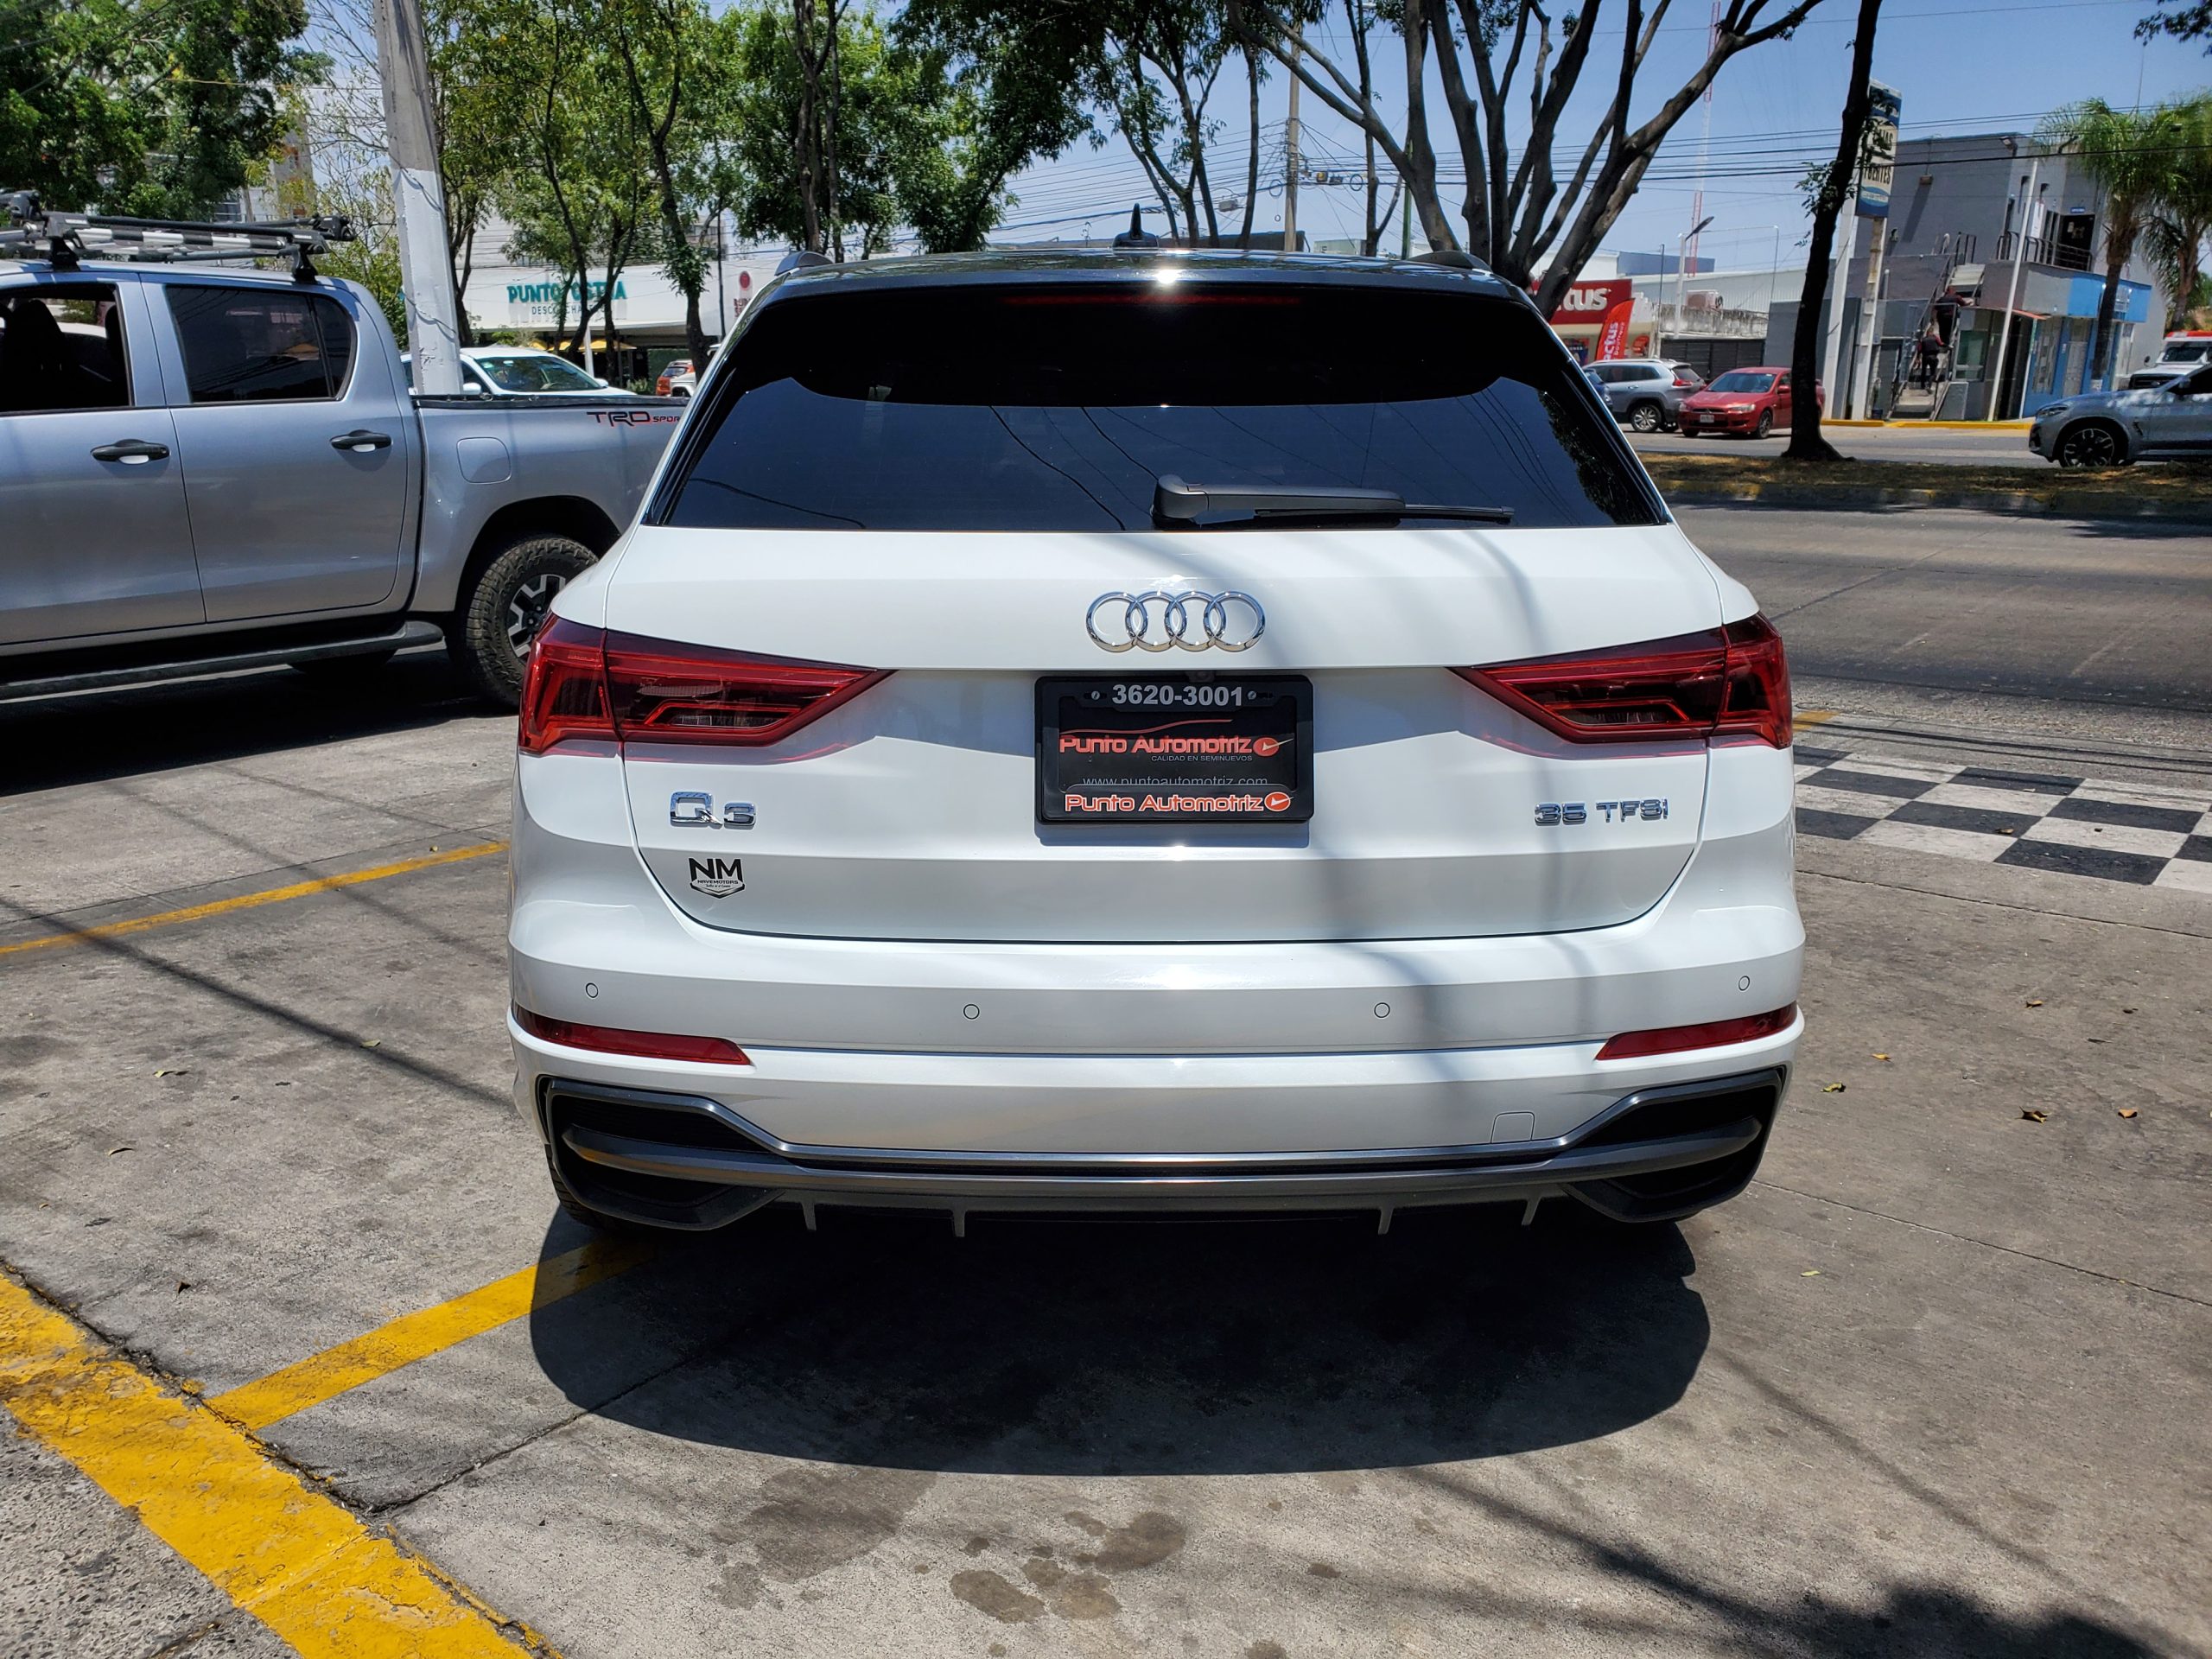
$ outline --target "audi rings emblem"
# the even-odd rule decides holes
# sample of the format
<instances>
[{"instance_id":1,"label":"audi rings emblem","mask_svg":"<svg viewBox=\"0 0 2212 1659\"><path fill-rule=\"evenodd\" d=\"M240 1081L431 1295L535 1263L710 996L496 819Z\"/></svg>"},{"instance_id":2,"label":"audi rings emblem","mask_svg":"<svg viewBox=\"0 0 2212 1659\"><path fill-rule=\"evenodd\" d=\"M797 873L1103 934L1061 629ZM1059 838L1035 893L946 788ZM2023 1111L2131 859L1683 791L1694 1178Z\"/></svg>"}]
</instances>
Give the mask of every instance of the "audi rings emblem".
<instances>
[{"instance_id":1,"label":"audi rings emblem","mask_svg":"<svg viewBox=\"0 0 2212 1659\"><path fill-rule=\"evenodd\" d=\"M1100 648L1116 654L1135 648L1156 653L1177 647L1192 652L1213 648L1240 652L1251 647L1264 633L1267 618L1260 603L1250 594L1233 589L1218 594L1154 589L1135 594L1108 593L1093 601L1085 615L1086 632Z\"/></svg>"}]
</instances>

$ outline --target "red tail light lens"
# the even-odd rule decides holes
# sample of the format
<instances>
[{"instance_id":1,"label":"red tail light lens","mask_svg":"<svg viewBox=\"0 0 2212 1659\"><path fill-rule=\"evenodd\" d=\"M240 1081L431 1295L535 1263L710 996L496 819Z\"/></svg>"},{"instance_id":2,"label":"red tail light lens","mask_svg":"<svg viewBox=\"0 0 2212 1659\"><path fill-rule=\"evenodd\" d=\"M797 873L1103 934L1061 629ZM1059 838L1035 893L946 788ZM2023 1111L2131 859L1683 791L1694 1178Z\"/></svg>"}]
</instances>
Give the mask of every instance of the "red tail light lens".
<instances>
[{"instance_id":1,"label":"red tail light lens","mask_svg":"<svg viewBox=\"0 0 2212 1659\"><path fill-rule=\"evenodd\" d=\"M698 1063L748 1065L750 1060L740 1046L728 1039L644 1032L571 1022L542 1015L518 1006L512 1007L516 1022L524 1031L547 1042L603 1052Z\"/></svg>"},{"instance_id":2,"label":"red tail light lens","mask_svg":"<svg viewBox=\"0 0 2212 1659\"><path fill-rule=\"evenodd\" d=\"M1756 615L1719 629L1604 651L1457 671L1462 677L1561 736L1577 742L1662 741L1743 735L1783 748L1791 741L1789 677L1780 638L1764 617Z\"/></svg>"},{"instance_id":3,"label":"red tail light lens","mask_svg":"<svg viewBox=\"0 0 2212 1659\"><path fill-rule=\"evenodd\" d=\"M597 737L619 741L759 747L776 742L886 677L882 671L721 651L592 629L556 617L535 641L525 683L519 729L520 747L535 754L569 739Z\"/></svg>"},{"instance_id":4,"label":"red tail light lens","mask_svg":"<svg viewBox=\"0 0 2212 1659\"><path fill-rule=\"evenodd\" d=\"M1796 1003L1778 1009L1754 1015L1681 1027L1630 1033L1615 1036L1603 1045L1595 1058L1603 1060L1645 1057L1744 1043L1773 1036L1786 1031L1797 1017Z\"/></svg>"},{"instance_id":5,"label":"red tail light lens","mask_svg":"<svg viewBox=\"0 0 2212 1659\"><path fill-rule=\"evenodd\" d=\"M550 619L533 640L520 702L519 746L526 753L539 753L564 741L577 738L613 740L615 735L606 693L603 632L556 616Z\"/></svg>"}]
</instances>

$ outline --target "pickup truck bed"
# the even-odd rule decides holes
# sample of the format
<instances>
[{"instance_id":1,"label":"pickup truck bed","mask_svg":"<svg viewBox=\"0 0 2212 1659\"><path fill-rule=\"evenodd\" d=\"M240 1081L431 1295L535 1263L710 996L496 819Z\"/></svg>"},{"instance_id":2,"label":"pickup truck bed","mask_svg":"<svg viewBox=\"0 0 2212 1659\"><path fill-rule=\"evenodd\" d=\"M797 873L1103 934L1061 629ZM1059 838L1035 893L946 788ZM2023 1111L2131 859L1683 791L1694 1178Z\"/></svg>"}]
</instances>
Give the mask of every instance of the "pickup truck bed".
<instances>
[{"instance_id":1,"label":"pickup truck bed","mask_svg":"<svg viewBox=\"0 0 2212 1659\"><path fill-rule=\"evenodd\" d=\"M0 696L270 660L315 664L378 656L439 632L485 694L512 701L524 645L557 588L611 546L630 519L685 405L633 397L518 398L416 397L408 391L396 340L366 292L348 283L191 266L0 263Z\"/></svg>"}]
</instances>

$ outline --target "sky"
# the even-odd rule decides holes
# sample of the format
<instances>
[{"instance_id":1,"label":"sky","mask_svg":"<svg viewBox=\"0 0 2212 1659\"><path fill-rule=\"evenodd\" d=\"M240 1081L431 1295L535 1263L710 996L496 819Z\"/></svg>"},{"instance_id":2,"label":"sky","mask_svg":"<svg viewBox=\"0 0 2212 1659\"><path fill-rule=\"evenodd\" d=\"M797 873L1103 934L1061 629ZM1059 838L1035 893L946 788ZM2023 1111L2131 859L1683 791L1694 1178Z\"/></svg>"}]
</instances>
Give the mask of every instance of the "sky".
<instances>
[{"instance_id":1,"label":"sky","mask_svg":"<svg viewBox=\"0 0 2212 1659\"><path fill-rule=\"evenodd\" d=\"M1879 25L1872 73L1902 94L1902 137L2032 130L2048 111L2093 95L2125 107L2212 87L2212 61L2201 43L2136 41L2132 30L2154 0L1888 0ZM1801 261L1806 226L1796 181L1807 164L1833 156L1848 68L1857 0L1823 0L1794 36L1748 49L1721 69L1712 92L1703 211L1715 221L1700 240L1700 256L1723 268L1767 265L1780 234L1782 264ZM1104 236L1126 226L1131 202L1154 200L1124 143L1116 137L1101 149L1084 143L1020 175L999 240ZM1671 250L1692 223L1706 111L1694 105L1666 140L1647 180L1601 245L1605 249ZM1631 119L1640 119L1688 78L1704 49L1711 0L1675 0L1639 77ZM1604 3L1583 86L1558 129L1563 144L1579 154L1609 93L1625 5ZM1217 199L1242 193L1245 168L1245 88L1239 60L1231 60L1209 109L1224 125L1208 157ZM1280 228L1288 77L1278 67L1262 91L1262 188L1255 228ZM1363 199L1358 189L1306 187L1300 191L1299 225L1313 238L1360 234ZM1308 165L1361 164L1360 135L1309 94L1300 100ZM1379 30L1375 41L1379 98L1393 113L1403 111L1402 48ZM1442 162L1459 155L1432 71L1429 95L1431 130ZM1314 37L1349 70L1352 59L1340 0L1328 25ZM1224 217L1225 232L1241 224L1241 212Z\"/></svg>"}]
</instances>

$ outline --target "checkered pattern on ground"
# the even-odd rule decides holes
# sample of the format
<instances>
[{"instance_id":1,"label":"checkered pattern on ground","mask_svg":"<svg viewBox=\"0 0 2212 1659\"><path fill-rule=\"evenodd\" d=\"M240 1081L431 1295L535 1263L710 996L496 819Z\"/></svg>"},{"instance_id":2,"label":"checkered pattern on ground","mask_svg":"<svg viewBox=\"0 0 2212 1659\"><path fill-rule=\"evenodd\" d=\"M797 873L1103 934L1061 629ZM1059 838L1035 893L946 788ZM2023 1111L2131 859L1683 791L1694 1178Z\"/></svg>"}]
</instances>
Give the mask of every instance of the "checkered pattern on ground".
<instances>
[{"instance_id":1,"label":"checkered pattern on ground","mask_svg":"<svg viewBox=\"0 0 2212 1659\"><path fill-rule=\"evenodd\" d=\"M2212 788L2156 789L2114 780L1980 766L1956 766L1801 745L1796 746L1796 823L1802 835L1880 845L2212 895Z\"/></svg>"}]
</instances>

